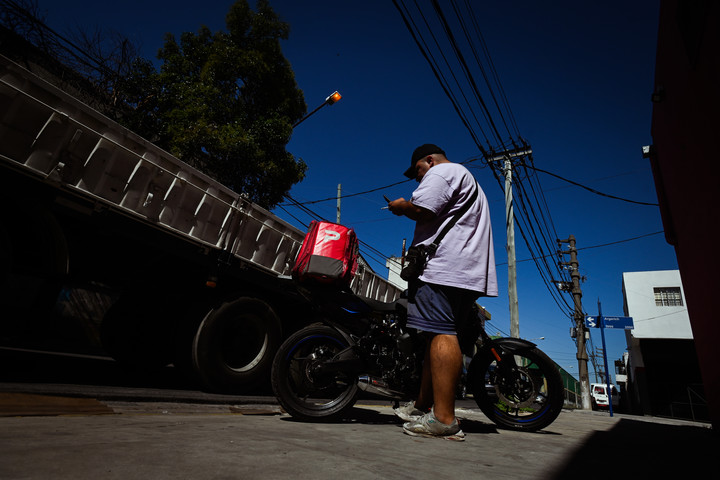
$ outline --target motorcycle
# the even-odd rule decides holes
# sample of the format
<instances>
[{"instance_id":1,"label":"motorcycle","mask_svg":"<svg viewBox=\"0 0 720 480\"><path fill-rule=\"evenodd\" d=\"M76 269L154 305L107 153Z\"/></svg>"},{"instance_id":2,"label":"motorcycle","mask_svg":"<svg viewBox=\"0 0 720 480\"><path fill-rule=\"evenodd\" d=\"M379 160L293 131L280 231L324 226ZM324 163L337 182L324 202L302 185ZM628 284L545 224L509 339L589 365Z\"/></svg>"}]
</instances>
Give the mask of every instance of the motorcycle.
<instances>
[{"instance_id":1,"label":"motorcycle","mask_svg":"<svg viewBox=\"0 0 720 480\"><path fill-rule=\"evenodd\" d=\"M306 421L333 421L343 418L353 406L362 391L393 400L397 407L399 401L413 398L419 390L426 341L423 334L406 326L407 299L402 297L394 302L385 303L358 296L348 291L319 287L304 289L303 293L314 306L317 323L310 324L290 335L279 348L273 362L271 377L273 391L282 407L293 417ZM476 309L468 320L471 342L465 342L459 334L465 358L471 358L469 366L462 376L458 391L471 393L480 410L500 428L534 432L550 425L561 411L564 400L564 390L560 373L552 360L531 342L516 338L491 338L485 331L481 316Z\"/></svg>"}]
</instances>

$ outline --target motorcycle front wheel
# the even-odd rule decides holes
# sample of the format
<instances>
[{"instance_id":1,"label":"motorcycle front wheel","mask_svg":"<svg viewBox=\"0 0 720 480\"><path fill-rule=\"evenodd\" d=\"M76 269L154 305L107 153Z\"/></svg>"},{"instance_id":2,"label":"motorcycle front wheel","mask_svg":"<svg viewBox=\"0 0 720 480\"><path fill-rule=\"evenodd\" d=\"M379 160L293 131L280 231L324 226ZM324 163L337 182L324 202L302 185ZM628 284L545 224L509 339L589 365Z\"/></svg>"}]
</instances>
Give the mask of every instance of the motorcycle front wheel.
<instances>
[{"instance_id":1,"label":"motorcycle front wheel","mask_svg":"<svg viewBox=\"0 0 720 480\"><path fill-rule=\"evenodd\" d=\"M504 354L500 360L489 350L477 355L473 360L470 367L470 387L477 405L488 418L502 428L527 431L535 431L548 426L556 419L562 409L564 401L564 390L561 376L553 361L538 348L526 348L512 354Z\"/></svg>"},{"instance_id":2,"label":"motorcycle front wheel","mask_svg":"<svg viewBox=\"0 0 720 480\"><path fill-rule=\"evenodd\" d=\"M348 347L348 343L336 330L324 325L311 325L293 334L281 345L274 359L271 376L272 388L280 404L293 417L307 421L332 421L340 419L355 403L359 392L356 375L323 369L324 364Z\"/></svg>"}]
</instances>

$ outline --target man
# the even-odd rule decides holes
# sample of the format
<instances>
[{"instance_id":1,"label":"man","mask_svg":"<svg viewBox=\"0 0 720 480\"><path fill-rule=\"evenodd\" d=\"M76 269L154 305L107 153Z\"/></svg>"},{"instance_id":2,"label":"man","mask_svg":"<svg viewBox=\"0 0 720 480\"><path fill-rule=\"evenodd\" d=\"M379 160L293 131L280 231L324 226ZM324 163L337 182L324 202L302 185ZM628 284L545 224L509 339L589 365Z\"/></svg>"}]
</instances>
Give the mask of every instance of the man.
<instances>
[{"instance_id":1,"label":"man","mask_svg":"<svg viewBox=\"0 0 720 480\"><path fill-rule=\"evenodd\" d=\"M417 400L397 409L396 414L406 420L403 431L409 435L434 437L464 441L464 435L455 416L455 395L463 360L455 322L463 322L471 311L475 301L481 295L494 296L498 294L491 226L487 199L471 173L463 166L449 161L441 148L432 144L424 144L413 151L410 167L405 171L405 176L416 179L420 183L409 201L402 198L389 202L388 209L395 215L408 217L416 222L412 245L430 245L443 228L465 204L468 208L446 234L434 255L430 257L421 276L409 287L412 292L408 307L408 326L427 333L429 339L424 361L421 388Z\"/></svg>"}]
</instances>

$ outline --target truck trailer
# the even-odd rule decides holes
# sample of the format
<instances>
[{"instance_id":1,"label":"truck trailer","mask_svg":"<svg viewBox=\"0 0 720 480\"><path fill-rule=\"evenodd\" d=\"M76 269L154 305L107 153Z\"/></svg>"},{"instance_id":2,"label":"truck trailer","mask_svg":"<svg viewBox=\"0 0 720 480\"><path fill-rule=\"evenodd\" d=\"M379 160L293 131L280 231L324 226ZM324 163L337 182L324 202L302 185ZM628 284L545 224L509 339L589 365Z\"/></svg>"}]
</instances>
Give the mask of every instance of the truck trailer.
<instances>
[{"instance_id":1,"label":"truck trailer","mask_svg":"<svg viewBox=\"0 0 720 480\"><path fill-rule=\"evenodd\" d=\"M3 318L0 329L8 329L20 322L40 322L54 307L61 293L75 287L101 293L109 300L98 327L103 350L120 363L143 370L172 364L198 379L207 390L232 393L247 391L267 379L273 355L284 337L311 321L310 308L290 275L305 233L105 116L26 69L0 55L0 306ZM358 294L387 303L397 298L401 291L362 263L350 286Z\"/></svg>"}]
</instances>

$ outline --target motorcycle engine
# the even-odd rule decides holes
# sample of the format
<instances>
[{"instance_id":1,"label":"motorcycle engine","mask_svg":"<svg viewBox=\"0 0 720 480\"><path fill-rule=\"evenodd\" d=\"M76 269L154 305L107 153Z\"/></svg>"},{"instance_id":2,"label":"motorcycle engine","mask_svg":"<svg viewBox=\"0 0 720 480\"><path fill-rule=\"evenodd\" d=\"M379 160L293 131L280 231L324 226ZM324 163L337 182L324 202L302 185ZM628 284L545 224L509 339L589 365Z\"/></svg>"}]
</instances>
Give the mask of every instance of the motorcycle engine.
<instances>
[{"instance_id":1,"label":"motorcycle engine","mask_svg":"<svg viewBox=\"0 0 720 480\"><path fill-rule=\"evenodd\" d=\"M403 330L396 314L386 314L372 319L368 330L358 341L358 346L362 351L369 364L373 366L375 371L369 372L379 377L394 389L406 391L419 385L420 380L423 349L418 349L418 336Z\"/></svg>"}]
</instances>

